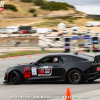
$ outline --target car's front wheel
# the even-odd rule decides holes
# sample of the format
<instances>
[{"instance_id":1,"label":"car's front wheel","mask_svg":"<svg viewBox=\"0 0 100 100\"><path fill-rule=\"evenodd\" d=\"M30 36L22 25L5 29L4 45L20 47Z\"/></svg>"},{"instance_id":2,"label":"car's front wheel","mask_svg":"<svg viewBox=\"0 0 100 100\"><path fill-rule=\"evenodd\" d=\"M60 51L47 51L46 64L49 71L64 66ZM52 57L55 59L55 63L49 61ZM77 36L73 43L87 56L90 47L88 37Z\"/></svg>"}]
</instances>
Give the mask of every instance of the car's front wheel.
<instances>
[{"instance_id":1,"label":"car's front wheel","mask_svg":"<svg viewBox=\"0 0 100 100\"><path fill-rule=\"evenodd\" d=\"M82 73L81 75L80 71L76 70L71 70L68 75L68 79L70 83L75 84L77 84L82 83L83 79L82 78Z\"/></svg>"},{"instance_id":2,"label":"car's front wheel","mask_svg":"<svg viewBox=\"0 0 100 100\"><path fill-rule=\"evenodd\" d=\"M10 81L13 85L18 84L22 83L21 82L21 78L20 74L16 71L13 71L10 75Z\"/></svg>"}]
</instances>

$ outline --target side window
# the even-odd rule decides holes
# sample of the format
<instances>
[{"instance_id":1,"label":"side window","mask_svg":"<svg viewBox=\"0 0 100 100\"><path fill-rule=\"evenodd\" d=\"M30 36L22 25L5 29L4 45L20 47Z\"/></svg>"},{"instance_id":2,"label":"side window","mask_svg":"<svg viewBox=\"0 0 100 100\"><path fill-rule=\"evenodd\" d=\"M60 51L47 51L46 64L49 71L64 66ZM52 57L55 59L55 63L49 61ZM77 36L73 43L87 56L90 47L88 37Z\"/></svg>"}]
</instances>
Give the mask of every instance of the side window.
<instances>
[{"instance_id":1,"label":"side window","mask_svg":"<svg viewBox=\"0 0 100 100\"><path fill-rule=\"evenodd\" d=\"M85 61L86 59L81 58L73 56L65 56L60 58L62 59L64 63L72 61L75 62L81 61Z\"/></svg>"},{"instance_id":2,"label":"side window","mask_svg":"<svg viewBox=\"0 0 100 100\"><path fill-rule=\"evenodd\" d=\"M71 57L69 56L64 56L60 58L62 59L64 63L71 61Z\"/></svg>"},{"instance_id":3,"label":"side window","mask_svg":"<svg viewBox=\"0 0 100 100\"><path fill-rule=\"evenodd\" d=\"M72 61L76 61L75 62L79 61L83 61L87 60L79 57L72 56Z\"/></svg>"},{"instance_id":4,"label":"side window","mask_svg":"<svg viewBox=\"0 0 100 100\"><path fill-rule=\"evenodd\" d=\"M53 63L53 58L52 57L48 57L43 59L38 63Z\"/></svg>"},{"instance_id":5,"label":"side window","mask_svg":"<svg viewBox=\"0 0 100 100\"><path fill-rule=\"evenodd\" d=\"M59 62L59 58L57 57L48 57L43 59L38 63L55 63Z\"/></svg>"}]
</instances>

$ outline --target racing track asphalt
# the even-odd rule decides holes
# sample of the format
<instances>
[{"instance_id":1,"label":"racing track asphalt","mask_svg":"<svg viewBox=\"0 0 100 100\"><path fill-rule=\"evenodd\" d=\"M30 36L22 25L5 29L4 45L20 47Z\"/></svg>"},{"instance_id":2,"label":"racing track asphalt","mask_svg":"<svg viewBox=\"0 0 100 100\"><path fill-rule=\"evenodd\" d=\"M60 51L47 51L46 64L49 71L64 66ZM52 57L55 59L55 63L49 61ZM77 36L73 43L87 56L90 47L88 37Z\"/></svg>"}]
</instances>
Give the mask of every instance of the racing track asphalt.
<instances>
[{"instance_id":1,"label":"racing track asphalt","mask_svg":"<svg viewBox=\"0 0 100 100\"><path fill-rule=\"evenodd\" d=\"M48 54L40 54L39 56L33 55L32 54L32 58L28 58L27 56L22 56L19 58L14 59L12 58L8 59L8 58L4 60L2 59L0 59L0 100L18 100L18 98L16 99L12 99L9 97L14 96L41 96L39 97L44 96L51 96L49 97L58 96L65 96L66 87L67 88L71 88L72 96L87 96L90 98L84 100L99 100L100 100L100 79L99 79L92 83L85 82L81 84L75 85L67 83L68 84L62 83L40 83L34 82L36 83L31 82L33 83L28 83L19 85L3 84L3 82L4 74L7 68L20 63L33 62L42 57ZM61 99L49 99L45 98L47 99L41 99L44 100L59 100ZM28 99L31 100L40 100L40 98L36 99ZM77 100L83 100L85 99L74 99ZM29 100L27 99L21 99L24 100ZM64 99L63 99L62 100L66 100ZM92 53L91 55L93 55Z\"/></svg>"}]
</instances>

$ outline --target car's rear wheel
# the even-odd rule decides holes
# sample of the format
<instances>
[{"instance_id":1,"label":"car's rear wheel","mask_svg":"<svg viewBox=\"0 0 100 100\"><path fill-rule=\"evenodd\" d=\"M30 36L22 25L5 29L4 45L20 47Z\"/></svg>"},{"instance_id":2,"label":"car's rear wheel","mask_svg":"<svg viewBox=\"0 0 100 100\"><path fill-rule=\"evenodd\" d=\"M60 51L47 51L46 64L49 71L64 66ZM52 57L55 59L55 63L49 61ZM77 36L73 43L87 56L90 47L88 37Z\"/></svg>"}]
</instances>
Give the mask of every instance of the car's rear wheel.
<instances>
[{"instance_id":1,"label":"car's rear wheel","mask_svg":"<svg viewBox=\"0 0 100 100\"><path fill-rule=\"evenodd\" d=\"M20 74L16 71L13 71L10 75L10 81L13 85L18 84L22 83L21 82L21 78Z\"/></svg>"},{"instance_id":2,"label":"car's rear wheel","mask_svg":"<svg viewBox=\"0 0 100 100\"><path fill-rule=\"evenodd\" d=\"M73 84L77 84L82 83L83 79L82 81L82 73L81 75L80 71L76 70L73 70L69 72L68 77L69 82Z\"/></svg>"}]
</instances>

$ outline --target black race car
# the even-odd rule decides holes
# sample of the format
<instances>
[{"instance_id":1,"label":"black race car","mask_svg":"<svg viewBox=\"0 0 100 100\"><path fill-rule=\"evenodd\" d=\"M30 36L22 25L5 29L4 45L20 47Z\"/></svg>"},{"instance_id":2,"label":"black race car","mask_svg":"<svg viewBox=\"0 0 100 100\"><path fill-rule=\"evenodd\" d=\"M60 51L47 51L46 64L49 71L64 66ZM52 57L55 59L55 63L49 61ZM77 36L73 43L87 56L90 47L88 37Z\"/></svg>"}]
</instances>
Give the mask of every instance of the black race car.
<instances>
[{"instance_id":1,"label":"black race car","mask_svg":"<svg viewBox=\"0 0 100 100\"><path fill-rule=\"evenodd\" d=\"M69 81L71 83L75 84L82 83L84 81L88 81L92 82L92 81L97 79L100 78L100 65L99 60L100 62L100 56L98 56L94 57L81 54L75 53L77 54L73 54L61 53L63 54L59 54L49 55L44 57L35 62L27 64L22 64L12 67L8 68L5 74L4 83L20 84L21 82L32 81Z\"/></svg>"}]
</instances>

